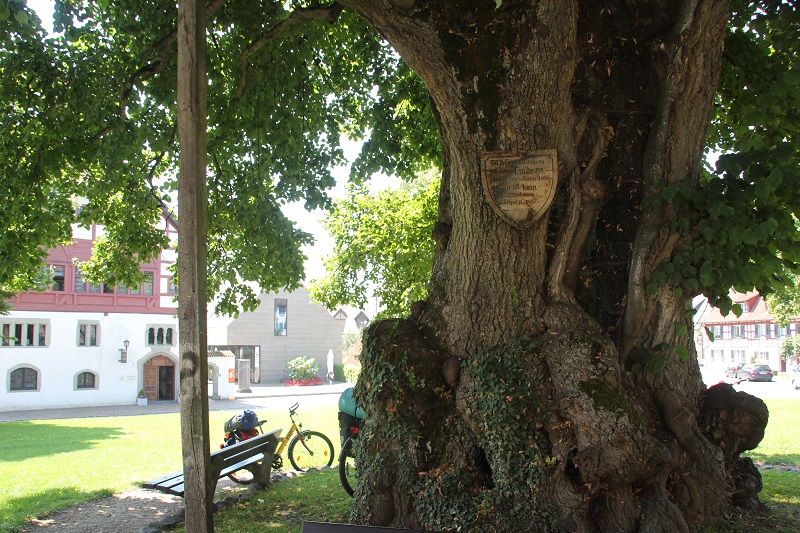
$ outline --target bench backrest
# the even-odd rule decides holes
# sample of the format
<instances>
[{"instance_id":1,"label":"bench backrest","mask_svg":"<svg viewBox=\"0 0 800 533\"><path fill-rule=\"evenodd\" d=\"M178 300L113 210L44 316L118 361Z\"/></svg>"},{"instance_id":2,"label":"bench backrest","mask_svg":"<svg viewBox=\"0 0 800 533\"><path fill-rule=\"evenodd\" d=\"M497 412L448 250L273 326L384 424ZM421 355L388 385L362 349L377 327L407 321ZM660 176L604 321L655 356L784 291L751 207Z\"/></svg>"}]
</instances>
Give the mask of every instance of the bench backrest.
<instances>
[{"instance_id":1,"label":"bench backrest","mask_svg":"<svg viewBox=\"0 0 800 533\"><path fill-rule=\"evenodd\" d=\"M220 465L221 469L240 462L259 453L263 453L271 447L271 451L274 451L280 436L282 429L279 428L263 434L261 434L228 447L222 448L211 453L211 461Z\"/></svg>"}]
</instances>

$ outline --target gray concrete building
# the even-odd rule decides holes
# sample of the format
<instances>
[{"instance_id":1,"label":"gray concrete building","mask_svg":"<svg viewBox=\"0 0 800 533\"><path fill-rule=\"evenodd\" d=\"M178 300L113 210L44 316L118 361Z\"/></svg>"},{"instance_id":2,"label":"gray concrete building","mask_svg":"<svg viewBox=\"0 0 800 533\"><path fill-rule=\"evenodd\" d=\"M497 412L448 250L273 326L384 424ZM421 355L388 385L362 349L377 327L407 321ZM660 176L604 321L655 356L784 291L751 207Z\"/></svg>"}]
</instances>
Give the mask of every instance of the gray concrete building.
<instances>
[{"instance_id":1,"label":"gray concrete building","mask_svg":"<svg viewBox=\"0 0 800 533\"><path fill-rule=\"evenodd\" d=\"M292 292L284 291L260 295L260 306L254 312L243 312L224 327L224 335L215 335L208 341L217 343L209 345L209 350L230 350L239 359L246 359L250 361L252 383L276 384L286 380L287 362L300 356L314 357L321 367L317 376L324 378L328 370L328 353L332 350L334 363L342 363L341 349L344 320L338 320L320 304L312 302L306 290L302 287Z\"/></svg>"}]
</instances>

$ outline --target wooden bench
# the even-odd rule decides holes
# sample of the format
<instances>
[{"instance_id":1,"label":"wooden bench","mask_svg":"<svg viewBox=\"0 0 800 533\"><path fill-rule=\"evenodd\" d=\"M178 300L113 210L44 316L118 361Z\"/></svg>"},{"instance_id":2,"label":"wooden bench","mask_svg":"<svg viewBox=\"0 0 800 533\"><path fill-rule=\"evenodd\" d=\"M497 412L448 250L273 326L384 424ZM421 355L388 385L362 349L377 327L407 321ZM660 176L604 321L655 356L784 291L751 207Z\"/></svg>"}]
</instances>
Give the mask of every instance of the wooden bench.
<instances>
[{"instance_id":1,"label":"wooden bench","mask_svg":"<svg viewBox=\"0 0 800 533\"><path fill-rule=\"evenodd\" d=\"M213 480L215 490L217 480L241 470L247 470L252 473L254 482L265 486L269 484L273 457L275 451L277 447L282 429L277 429L270 432L261 434L236 444L212 452L210 456L210 476ZM145 483L142 487L184 497L184 475L182 470Z\"/></svg>"}]
</instances>

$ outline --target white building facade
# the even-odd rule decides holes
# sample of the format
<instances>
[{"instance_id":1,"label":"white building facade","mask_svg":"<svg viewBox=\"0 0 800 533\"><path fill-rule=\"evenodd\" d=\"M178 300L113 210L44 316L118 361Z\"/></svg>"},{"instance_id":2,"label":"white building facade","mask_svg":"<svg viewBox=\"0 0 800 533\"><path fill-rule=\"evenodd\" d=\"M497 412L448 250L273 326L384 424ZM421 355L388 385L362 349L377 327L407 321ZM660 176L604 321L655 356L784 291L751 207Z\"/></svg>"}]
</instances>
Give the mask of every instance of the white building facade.
<instances>
[{"instance_id":1,"label":"white building facade","mask_svg":"<svg viewBox=\"0 0 800 533\"><path fill-rule=\"evenodd\" d=\"M53 285L47 291L22 293L10 301L13 309L9 315L0 317L0 372L5 382L0 391L0 411L127 404L136 403L139 392L143 390L149 401L175 401L178 397L178 324L175 301L176 289L169 268L177 259L174 249L164 249L157 259L140 267L148 279L139 287L93 285L84 281L73 259L81 261L89 259L95 239L102 233L102 228L95 226L88 229L74 227L74 243L50 251L47 262L55 274ZM177 239L177 227L171 219L165 216L167 236L173 241Z\"/></svg>"},{"instance_id":2,"label":"white building facade","mask_svg":"<svg viewBox=\"0 0 800 533\"><path fill-rule=\"evenodd\" d=\"M797 363L793 360L787 361L781 357L781 348L784 343L800 335L800 319L793 318L785 325L780 325L769 313L765 300L758 292L739 293L731 291L731 300L742 307L742 315L737 317L733 312L723 316L717 308L711 307L705 300L701 305L695 319L695 344L699 363L712 372L724 372L725 368L740 363L768 364L773 371L786 372L788 367Z\"/></svg>"}]
</instances>

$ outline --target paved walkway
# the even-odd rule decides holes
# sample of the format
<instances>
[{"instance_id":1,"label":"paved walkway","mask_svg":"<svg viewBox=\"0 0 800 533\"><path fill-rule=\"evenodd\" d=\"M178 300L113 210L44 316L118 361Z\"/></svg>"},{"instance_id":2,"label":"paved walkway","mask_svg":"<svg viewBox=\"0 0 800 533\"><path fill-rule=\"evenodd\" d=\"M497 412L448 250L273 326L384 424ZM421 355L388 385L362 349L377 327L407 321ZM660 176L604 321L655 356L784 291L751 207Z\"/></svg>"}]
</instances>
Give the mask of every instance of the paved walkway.
<instances>
[{"instance_id":1,"label":"paved walkway","mask_svg":"<svg viewBox=\"0 0 800 533\"><path fill-rule=\"evenodd\" d=\"M116 405L92 407L80 407L49 409L6 411L0 411L0 422L32 420L118 416L124 416L178 412L181 405L175 401L148 402L147 406L129 405ZM337 398L344 390L354 385L345 383L335 383L331 385L305 386L301 387L271 386L256 384L251 384L251 393L237 392L234 400L217 400L209 399L209 410L234 410L251 408L255 405L263 404L262 398L280 398L333 395Z\"/></svg>"}]
</instances>

